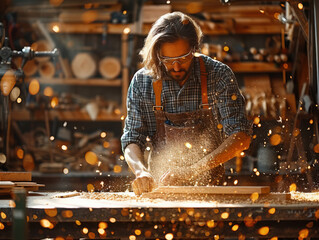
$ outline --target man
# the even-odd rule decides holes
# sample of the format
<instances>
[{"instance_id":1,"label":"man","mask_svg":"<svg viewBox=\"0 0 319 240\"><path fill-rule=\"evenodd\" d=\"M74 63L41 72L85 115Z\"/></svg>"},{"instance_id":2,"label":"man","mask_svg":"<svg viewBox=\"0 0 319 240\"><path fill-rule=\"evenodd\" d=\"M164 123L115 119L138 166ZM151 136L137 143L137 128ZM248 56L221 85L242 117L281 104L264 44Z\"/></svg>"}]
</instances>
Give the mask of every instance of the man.
<instances>
[{"instance_id":1,"label":"man","mask_svg":"<svg viewBox=\"0 0 319 240\"><path fill-rule=\"evenodd\" d=\"M143 59L144 68L140 69L134 76L129 87L127 99L127 116L121 141L126 161L136 177L132 184L133 189L136 195L151 191L157 184L168 185L209 185L222 184L224 174L223 163L236 156L249 147L251 130L251 125L246 119L244 107L244 99L240 92L234 75L228 66L207 56L198 54L202 33L198 25L188 16L178 11L161 16L153 25L146 39L145 44L141 52ZM144 153L151 145L152 149L147 163Z\"/></svg>"}]
</instances>

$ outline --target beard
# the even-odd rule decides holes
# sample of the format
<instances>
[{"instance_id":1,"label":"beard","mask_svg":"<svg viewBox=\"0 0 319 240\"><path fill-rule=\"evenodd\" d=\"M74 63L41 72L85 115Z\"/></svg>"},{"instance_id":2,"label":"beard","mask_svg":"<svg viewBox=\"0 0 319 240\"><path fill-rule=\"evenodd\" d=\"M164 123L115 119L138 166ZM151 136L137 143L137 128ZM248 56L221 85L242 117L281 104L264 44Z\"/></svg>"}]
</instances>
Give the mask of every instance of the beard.
<instances>
[{"instance_id":1,"label":"beard","mask_svg":"<svg viewBox=\"0 0 319 240\"><path fill-rule=\"evenodd\" d=\"M183 68L182 68L178 71L176 71L173 69L167 71L167 70L164 66L163 70L164 74L164 79L167 80L172 80L177 82L180 83L184 82L189 76L192 69L193 63L192 63L187 70Z\"/></svg>"}]
</instances>

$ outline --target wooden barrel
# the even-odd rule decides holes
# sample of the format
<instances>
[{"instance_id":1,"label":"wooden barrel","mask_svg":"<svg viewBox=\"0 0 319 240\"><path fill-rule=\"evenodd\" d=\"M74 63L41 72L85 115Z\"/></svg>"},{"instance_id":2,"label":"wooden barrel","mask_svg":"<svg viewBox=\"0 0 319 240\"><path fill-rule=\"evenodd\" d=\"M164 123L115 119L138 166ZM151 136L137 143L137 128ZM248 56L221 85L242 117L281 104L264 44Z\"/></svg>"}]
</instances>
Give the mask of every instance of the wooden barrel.
<instances>
[{"instance_id":1,"label":"wooden barrel","mask_svg":"<svg viewBox=\"0 0 319 240\"><path fill-rule=\"evenodd\" d=\"M82 79L87 79L95 75L95 74L97 70L97 65L95 57L91 54L82 52L83 53L78 53L73 59L71 64L71 68L75 77Z\"/></svg>"},{"instance_id":2,"label":"wooden barrel","mask_svg":"<svg viewBox=\"0 0 319 240\"><path fill-rule=\"evenodd\" d=\"M52 78L55 74L55 67L53 63L49 61L47 62L41 62L39 65L39 73L41 77L46 78Z\"/></svg>"},{"instance_id":3,"label":"wooden barrel","mask_svg":"<svg viewBox=\"0 0 319 240\"><path fill-rule=\"evenodd\" d=\"M105 57L101 59L99 63L99 72L103 78L109 79L113 79L117 77L121 72L121 64L119 59L114 57Z\"/></svg>"}]
</instances>

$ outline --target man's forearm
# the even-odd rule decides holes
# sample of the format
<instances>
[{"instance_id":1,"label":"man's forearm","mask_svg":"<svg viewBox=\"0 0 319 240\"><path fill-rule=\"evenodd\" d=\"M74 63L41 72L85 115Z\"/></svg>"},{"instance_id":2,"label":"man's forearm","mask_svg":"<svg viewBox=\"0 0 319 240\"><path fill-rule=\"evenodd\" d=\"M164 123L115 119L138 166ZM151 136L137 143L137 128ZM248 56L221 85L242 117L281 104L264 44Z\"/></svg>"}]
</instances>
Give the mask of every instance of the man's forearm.
<instances>
[{"instance_id":1,"label":"man's forearm","mask_svg":"<svg viewBox=\"0 0 319 240\"><path fill-rule=\"evenodd\" d=\"M130 168L136 176L138 176L143 172L147 171L147 170L143 163L144 161L144 157L143 153L140 148L137 144L131 143L133 144L130 144L125 148L124 153L125 159L128 164Z\"/></svg>"},{"instance_id":2,"label":"man's forearm","mask_svg":"<svg viewBox=\"0 0 319 240\"><path fill-rule=\"evenodd\" d=\"M215 150L209 154L207 155L199 161L191 166L191 168L195 171L192 171L199 174L202 172L207 171L216 167L221 164L226 162L234 157L238 156L241 152L249 148L250 143L251 141L251 137L245 133L243 132L239 132L230 136Z\"/></svg>"}]
</instances>

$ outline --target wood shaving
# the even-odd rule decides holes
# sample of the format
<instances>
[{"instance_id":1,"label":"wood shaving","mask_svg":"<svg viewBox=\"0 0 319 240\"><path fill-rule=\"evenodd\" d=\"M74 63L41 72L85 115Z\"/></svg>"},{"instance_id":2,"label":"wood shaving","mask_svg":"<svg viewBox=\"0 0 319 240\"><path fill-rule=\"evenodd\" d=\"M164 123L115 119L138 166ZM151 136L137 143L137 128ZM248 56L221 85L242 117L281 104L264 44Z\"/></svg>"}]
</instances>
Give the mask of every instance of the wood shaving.
<instances>
[{"instance_id":1,"label":"wood shaving","mask_svg":"<svg viewBox=\"0 0 319 240\"><path fill-rule=\"evenodd\" d=\"M302 192L291 192L291 199L293 200L306 202L310 201L311 202L319 202L319 192L312 192L308 193Z\"/></svg>"}]
</instances>

